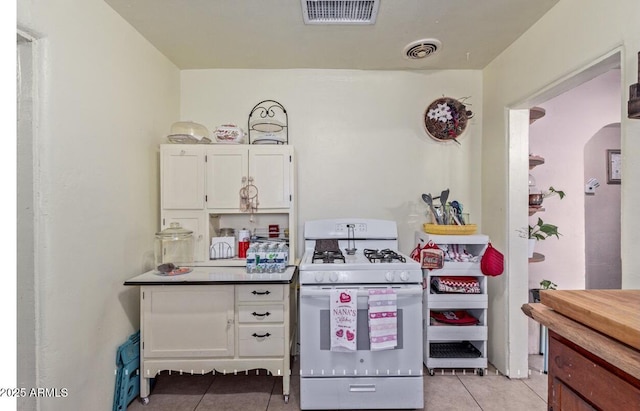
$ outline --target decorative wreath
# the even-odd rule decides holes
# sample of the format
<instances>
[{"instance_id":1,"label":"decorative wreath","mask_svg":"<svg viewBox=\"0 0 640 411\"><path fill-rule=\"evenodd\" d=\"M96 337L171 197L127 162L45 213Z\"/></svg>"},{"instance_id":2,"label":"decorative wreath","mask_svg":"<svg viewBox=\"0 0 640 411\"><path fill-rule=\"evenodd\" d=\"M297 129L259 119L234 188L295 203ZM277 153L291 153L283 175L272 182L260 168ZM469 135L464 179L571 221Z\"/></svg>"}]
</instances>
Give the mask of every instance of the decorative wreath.
<instances>
[{"instance_id":1,"label":"decorative wreath","mask_svg":"<svg viewBox=\"0 0 640 411\"><path fill-rule=\"evenodd\" d=\"M430 104L425 111L423 118L423 122L425 129L430 136L439 142L452 140L459 144L456 138L460 136L466 128L468 119L472 118L473 114L460 100L447 97L443 97L437 99Z\"/></svg>"}]
</instances>

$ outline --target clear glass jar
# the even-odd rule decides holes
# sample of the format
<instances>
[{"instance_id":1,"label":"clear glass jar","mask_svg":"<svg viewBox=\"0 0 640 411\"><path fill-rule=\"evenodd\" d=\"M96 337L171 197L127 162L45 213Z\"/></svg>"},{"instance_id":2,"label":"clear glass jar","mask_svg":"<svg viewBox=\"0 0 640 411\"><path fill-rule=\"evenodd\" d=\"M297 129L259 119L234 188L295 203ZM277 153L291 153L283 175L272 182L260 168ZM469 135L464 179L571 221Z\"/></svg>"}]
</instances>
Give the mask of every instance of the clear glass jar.
<instances>
[{"instance_id":1,"label":"clear glass jar","mask_svg":"<svg viewBox=\"0 0 640 411\"><path fill-rule=\"evenodd\" d=\"M156 267L162 264L171 263L177 266L193 263L194 257L194 240L192 231L182 228L178 222L172 222L169 227L155 234L155 244L154 248L155 262Z\"/></svg>"}]
</instances>

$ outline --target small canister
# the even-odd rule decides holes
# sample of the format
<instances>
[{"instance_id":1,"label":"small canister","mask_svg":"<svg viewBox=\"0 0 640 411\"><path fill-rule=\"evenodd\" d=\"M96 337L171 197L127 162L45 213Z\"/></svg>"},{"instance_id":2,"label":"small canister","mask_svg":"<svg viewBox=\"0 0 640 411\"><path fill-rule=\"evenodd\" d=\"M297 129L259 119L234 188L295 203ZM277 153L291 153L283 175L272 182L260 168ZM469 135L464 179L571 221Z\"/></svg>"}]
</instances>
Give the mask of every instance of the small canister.
<instances>
[{"instance_id":1,"label":"small canister","mask_svg":"<svg viewBox=\"0 0 640 411\"><path fill-rule=\"evenodd\" d=\"M269 235L268 233L269 238L278 238L280 229L278 224L271 224L273 225L269 225L268 231Z\"/></svg>"},{"instance_id":2,"label":"small canister","mask_svg":"<svg viewBox=\"0 0 640 411\"><path fill-rule=\"evenodd\" d=\"M249 230L244 228L239 231L238 240L238 258L247 258L247 251L249 247L251 234Z\"/></svg>"}]
</instances>

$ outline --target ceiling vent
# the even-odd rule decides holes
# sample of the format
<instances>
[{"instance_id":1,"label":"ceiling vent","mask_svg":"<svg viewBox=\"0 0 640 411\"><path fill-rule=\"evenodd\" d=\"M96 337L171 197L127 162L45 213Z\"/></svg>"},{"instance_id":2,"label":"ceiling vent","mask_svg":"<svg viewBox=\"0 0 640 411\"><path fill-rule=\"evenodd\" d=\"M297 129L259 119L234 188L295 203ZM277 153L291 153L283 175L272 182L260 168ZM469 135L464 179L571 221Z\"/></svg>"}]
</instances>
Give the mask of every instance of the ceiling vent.
<instances>
[{"instance_id":1,"label":"ceiling vent","mask_svg":"<svg viewBox=\"0 0 640 411\"><path fill-rule=\"evenodd\" d=\"M305 24L374 24L376 20L379 7L379 0L338 0L334 1L322 0L301 0L304 20Z\"/></svg>"},{"instance_id":2,"label":"ceiling vent","mask_svg":"<svg viewBox=\"0 0 640 411\"><path fill-rule=\"evenodd\" d=\"M408 44L404 49L404 54L406 58L411 59L420 59L425 58L432 55L438 51L441 46L441 42L436 39L421 39Z\"/></svg>"}]
</instances>

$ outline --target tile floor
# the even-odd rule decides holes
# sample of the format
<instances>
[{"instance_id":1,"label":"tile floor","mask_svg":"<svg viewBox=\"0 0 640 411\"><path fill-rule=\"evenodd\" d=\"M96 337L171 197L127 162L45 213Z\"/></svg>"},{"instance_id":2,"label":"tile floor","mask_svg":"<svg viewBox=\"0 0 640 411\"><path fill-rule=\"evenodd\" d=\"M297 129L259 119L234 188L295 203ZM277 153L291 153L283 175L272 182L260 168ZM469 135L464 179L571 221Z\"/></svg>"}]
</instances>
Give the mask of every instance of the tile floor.
<instances>
[{"instance_id":1,"label":"tile floor","mask_svg":"<svg viewBox=\"0 0 640 411\"><path fill-rule=\"evenodd\" d=\"M298 358L295 359L292 372L290 400L288 404L284 404L281 378L270 376L263 370L224 375L218 374L193 375L164 372L156 378L156 384L151 394L149 404L143 406L136 398L128 407L126 411L205 411L222 410L226 411L239 410L246 411L263 410L267 411L286 410L295 411L300 410L299 399L299 379ZM510 379L500 374L491 365L484 376L473 375L473 371L453 370L436 370L435 376L429 376L425 370L424 383L425 411L501 411L522 410L529 411L546 410L547 386L547 375L541 372L542 356L533 354L530 358L529 379Z\"/></svg>"}]
</instances>

